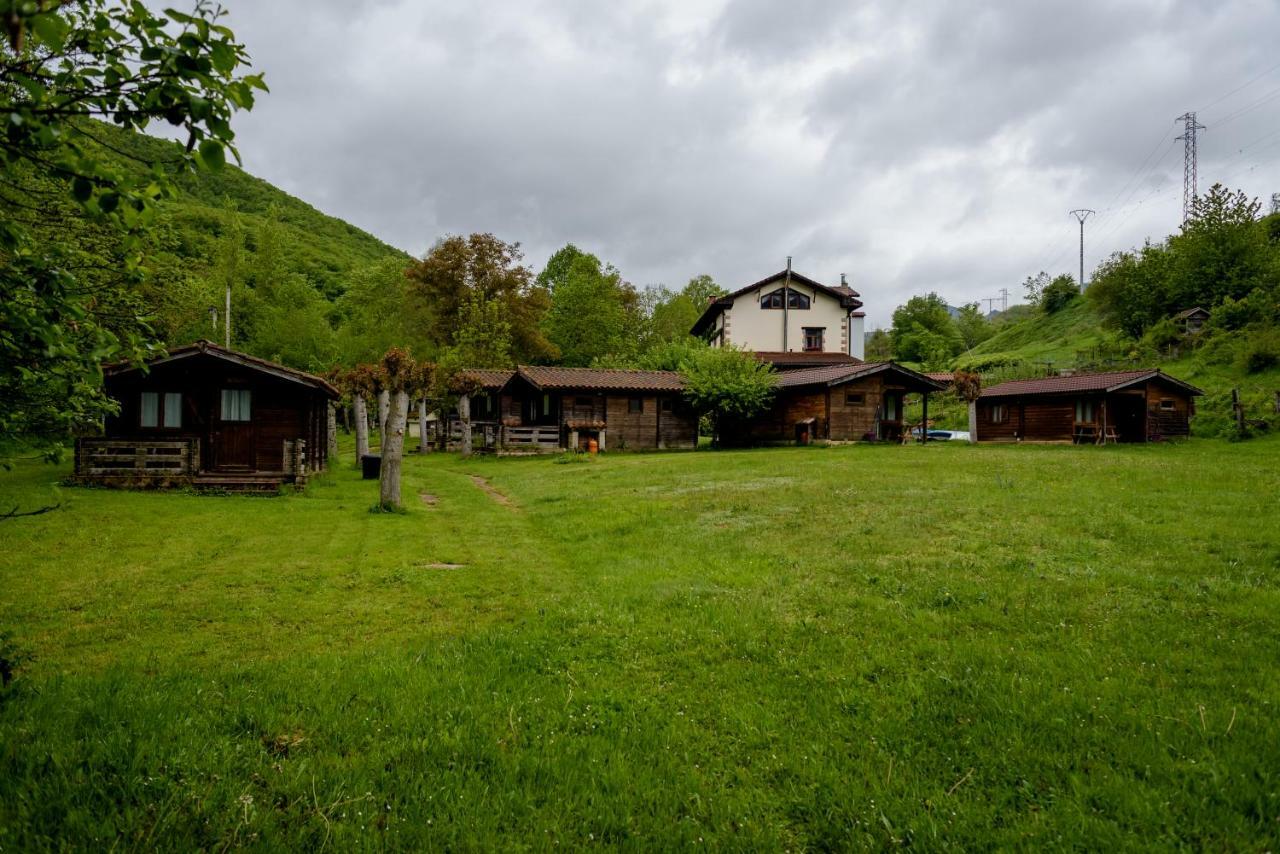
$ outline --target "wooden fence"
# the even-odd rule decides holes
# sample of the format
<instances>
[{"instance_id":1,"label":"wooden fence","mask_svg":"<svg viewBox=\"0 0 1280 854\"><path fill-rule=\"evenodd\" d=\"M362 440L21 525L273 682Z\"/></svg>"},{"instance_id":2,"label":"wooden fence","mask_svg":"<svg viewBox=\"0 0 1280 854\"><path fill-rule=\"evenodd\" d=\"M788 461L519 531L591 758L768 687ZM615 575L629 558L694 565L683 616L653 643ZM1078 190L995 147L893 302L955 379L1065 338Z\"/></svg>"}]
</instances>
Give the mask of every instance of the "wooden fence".
<instances>
[{"instance_id":1,"label":"wooden fence","mask_svg":"<svg viewBox=\"0 0 1280 854\"><path fill-rule=\"evenodd\" d=\"M559 449L560 445L560 431L558 427L553 425L543 425L541 426L501 427L499 439L499 446L507 448L552 451Z\"/></svg>"},{"instance_id":2,"label":"wooden fence","mask_svg":"<svg viewBox=\"0 0 1280 854\"><path fill-rule=\"evenodd\" d=\"M75 476L86 480L120 478L181 478L194 476L200 469L200 444L198 439L159 440L116 440L83 438L76 441Z\"/></svg>"}]
</instances>

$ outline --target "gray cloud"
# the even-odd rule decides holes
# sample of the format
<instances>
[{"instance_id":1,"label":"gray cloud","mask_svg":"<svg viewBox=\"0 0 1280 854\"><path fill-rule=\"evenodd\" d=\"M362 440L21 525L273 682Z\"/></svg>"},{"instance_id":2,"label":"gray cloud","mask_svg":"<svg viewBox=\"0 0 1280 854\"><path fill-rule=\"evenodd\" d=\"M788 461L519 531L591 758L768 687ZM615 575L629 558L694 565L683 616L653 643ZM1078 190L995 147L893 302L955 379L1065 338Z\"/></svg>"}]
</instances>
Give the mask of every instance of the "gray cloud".
<instances>
[{"instance_id":1,"label":"gray cloud","mask_svg":"<svg viewBox=\"0 0 1280 854\"><path fill-rule=\"evenodd\" d=\"M794 256L797 270L833 282L843 270L864 295L872 322L883 322L906 296L935 289L955 303L993 295L1041 268L1074 270L1077 232L1066 211L1084 205L1101 211L1088 230L1087 267L1111 251L1175 230L1180 212L1181 151L1173 116L1203 105L1202 185L1221 177L1257 196L1280 190L1280 132L1280 100L1261 101L1280 86L1272 48L1280 39L1280 8L1270 2L1149 0L1022 3L803 2L639 0L604 5L576 0L495 4L238 0L230 20L273 90L235 124L246 168L321 208L416 254L443 234L486 230L523 244L534 267L567 241L612 260L632 282L677 285L704 271L728 287L754 281ZM1262 78L1216 104L1214 100L1258 76Z\"/></svg>"}]
</instances>

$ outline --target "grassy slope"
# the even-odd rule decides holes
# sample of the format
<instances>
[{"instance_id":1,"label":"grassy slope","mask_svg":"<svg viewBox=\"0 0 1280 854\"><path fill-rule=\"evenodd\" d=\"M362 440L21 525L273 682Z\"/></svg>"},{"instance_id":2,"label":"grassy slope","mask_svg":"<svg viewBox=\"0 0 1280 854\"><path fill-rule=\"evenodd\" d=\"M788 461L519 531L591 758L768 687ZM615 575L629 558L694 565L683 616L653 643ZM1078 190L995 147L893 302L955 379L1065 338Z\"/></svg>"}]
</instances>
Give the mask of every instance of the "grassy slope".
<instances>
[{"instance_id":1,"label":"grassy slope","mask_svg":"<svg viewBox=\"0 0 1280 854\"><path fill-rule=\"evenodd\" d=\"M613 456L585 465L435 456L407 461L407 515L369 515L375 489L346 465L294 498L256 500L53 488L58 471L31 463L0 477L0 503L29 506L58 492L63 511L3 523L0 624L34 657L0 705L0 847L209 848L251 843L306 848L581 846L593 842L647 849L700 843L737 849L885 847L902 840L932 848L1020 848L1275 847L1280 818L1280 750L1274 723L1280 696L1280 515L1279 441L1138 447L860 447ZM495 504L469 475L488 477L515 505Z\"/></svg>"},{"instance_id":2,"label":"grassy slope","mask_svg":"<svg viewBox=\"0 0 1280 854\"><path fill-rule=\"evenodd\" d=\"M265 217L273 211L282 228L281 242L287 270L304 274L322 291L333 298L345 288L344 276L351 270L393 255L407 260L409 256L350 224L322 212L266 182L230 164L221 171L178 176L179 198L164 203L162 210L174 228L177 239L172 254L198 270L207 267L213 257L216 240L224 228L228 204L238 212L250 246ZM171 158L176 143L99 124L96 131L114 147L147 161L161 161ZM117 162L128 163L126 159L116 158Z\"/></svg>"},{"instance_id":3,"label":"grassy slope","mask_svg":"<svg viewBox=\"0 0 1280 854\"><path fill-rule=\"evenodd\" d=\"M989 363L1002 358L1011 361L1023 361L1040 365L1051 361L1055 367L1071 367L1076 361L1078 351L1090 349L1115 338L1114 334L1104 329L1100 318L1088 300L1078 299L1071 305L1052 316L1035 312L1025 319L1014 321L1000 328L996 335L978 345L960 358L961 366Z\"/></svg>"}]
</instances>

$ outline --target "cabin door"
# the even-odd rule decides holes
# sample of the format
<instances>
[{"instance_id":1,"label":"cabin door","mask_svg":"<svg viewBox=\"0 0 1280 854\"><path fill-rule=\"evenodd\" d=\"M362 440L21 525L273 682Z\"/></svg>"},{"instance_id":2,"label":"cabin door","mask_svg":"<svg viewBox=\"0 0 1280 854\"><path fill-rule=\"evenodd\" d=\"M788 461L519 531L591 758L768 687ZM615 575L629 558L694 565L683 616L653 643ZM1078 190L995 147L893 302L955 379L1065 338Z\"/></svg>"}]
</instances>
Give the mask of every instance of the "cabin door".
<instances>
[{"instance_id":1,"label":"cabin door","mask_svg":"<svg viewBox=\"0 0 1280 854\"><path fill-rule=\"evenodd\" d=\"M214 454L214 468L221 470L244 470L254 468L255 432L251 418L252 398L250 389L221 389L217 404L218 408L210 443Z\"/></svg>"}]
</instances>

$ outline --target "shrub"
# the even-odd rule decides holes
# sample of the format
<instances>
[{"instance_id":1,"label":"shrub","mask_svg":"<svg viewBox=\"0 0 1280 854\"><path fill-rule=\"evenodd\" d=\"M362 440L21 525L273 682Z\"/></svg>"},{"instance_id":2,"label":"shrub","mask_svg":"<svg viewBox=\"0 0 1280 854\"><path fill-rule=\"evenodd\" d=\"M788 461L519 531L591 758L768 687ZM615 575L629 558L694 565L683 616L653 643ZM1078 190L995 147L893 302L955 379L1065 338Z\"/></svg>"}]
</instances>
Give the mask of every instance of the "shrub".
<instances>
[{"instance_id":1,"label":"shrub","mask_svg":"<svg viewBox=\"0 0 1280 854\"><path fill-rule=\"evenodd\" d=\"M1247 342L1241 353L1240 362L1241 368L1246 372L1252 374L1261 372L1280 365L1280 333L1273 330L1256 336Z\"/></svg>"}]
</instances>

